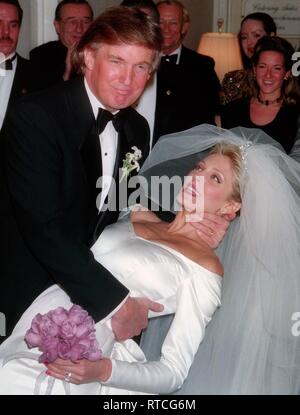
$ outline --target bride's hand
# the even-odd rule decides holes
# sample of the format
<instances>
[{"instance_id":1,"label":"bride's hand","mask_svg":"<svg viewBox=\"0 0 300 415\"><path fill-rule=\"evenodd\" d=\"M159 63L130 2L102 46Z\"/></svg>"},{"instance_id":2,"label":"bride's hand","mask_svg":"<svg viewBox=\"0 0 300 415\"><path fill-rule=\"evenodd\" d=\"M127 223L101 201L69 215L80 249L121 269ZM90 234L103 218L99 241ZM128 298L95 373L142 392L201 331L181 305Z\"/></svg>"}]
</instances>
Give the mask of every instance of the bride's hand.
<instances>
[{"instance_id":1,"label":"bride's hand","mask_svg":"<svg viewBox=\"0 0 300 415\"><path fill-rule=\"evenodd\" d=\"M54 377L77 385L85 383L96 382L104 382L109 379L111 375L112 367L111 360L106 358L101 359L96 361L90 361L86 359L79 360L75 364L71 361L67 360L57 359L53 362L47 365L47 374Z\"/></svg>"},{"instance_id":2,"label":"bride's hand","mask_svg":"<svg viewBox=\"0 0 300 415\"><path fill-rule=\"evenodd\" d=\"M147 327L148 323L148 315L149 311L159 312L163 310L163 305L150 300L146 298L136 298L128 297L123 305L113 316L111 325L117 341L122 341L128 339L135 336L139 335L142 330Z\"/></svg>"},{"instance_id":3,"label":"bride's hand","mask_svg":"<svg viewBox=\"0 0 300 415\"><path fill-rule=\"evenodd\" d=\"M236 217L236 213L219 216L219 215L205 212L203 216L201 215L198 220L196 214L193 214L193 220L189 222L195 227L200 237L213 249L217 248L224 236L229 226L230 222Z\"/></svg>"}]
</instances>

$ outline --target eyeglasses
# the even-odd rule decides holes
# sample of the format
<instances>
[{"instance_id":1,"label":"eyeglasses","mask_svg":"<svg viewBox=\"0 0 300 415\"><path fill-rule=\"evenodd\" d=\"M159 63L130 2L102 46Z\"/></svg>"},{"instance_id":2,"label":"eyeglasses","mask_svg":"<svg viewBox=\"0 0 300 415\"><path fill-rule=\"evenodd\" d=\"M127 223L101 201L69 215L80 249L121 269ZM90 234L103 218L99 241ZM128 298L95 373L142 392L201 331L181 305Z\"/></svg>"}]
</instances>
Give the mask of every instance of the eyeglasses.
<instances>
[{"instance_id":1,"label":"eyeglasses","mask_svg":"<svg viewBox=\"0 0 300 415\"><path fill-rule=\"evenodd\" d=\"M88 28L92 21L92 19L90 18L79 19L75 18L71 18L69 19L61 20L61 21L68 30L69 30L75 29L80 26L86 29Z\"/></svg>"}]
</instances>

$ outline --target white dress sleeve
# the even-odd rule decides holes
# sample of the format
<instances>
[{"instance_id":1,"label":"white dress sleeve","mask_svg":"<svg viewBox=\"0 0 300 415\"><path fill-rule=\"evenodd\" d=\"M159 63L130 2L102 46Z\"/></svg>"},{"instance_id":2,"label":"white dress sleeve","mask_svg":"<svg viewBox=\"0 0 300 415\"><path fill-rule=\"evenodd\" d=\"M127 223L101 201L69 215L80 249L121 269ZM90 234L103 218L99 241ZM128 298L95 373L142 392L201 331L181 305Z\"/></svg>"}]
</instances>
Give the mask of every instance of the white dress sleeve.
<instances>
[{"instance_id":1,"label":"white dress sleeve","mask_svg":"<svg viewBox=\"0 0 300 415\"><path fill-rule=\"evenodd\" d=\"M177 307L174 319L162 347L162 353L160 361L156 361L141 363L134 362L132 363L112 359L112 373L110 378L102 384L109 386L140 392L151 393L169 393L180 388L185 380L198 348L204 336L206 327L216 309L220 305L221 289L221 277L208 271L207 272L199 270L199 273L183 280L178 287L177 294Z\"/></svg>"}]
</instances>

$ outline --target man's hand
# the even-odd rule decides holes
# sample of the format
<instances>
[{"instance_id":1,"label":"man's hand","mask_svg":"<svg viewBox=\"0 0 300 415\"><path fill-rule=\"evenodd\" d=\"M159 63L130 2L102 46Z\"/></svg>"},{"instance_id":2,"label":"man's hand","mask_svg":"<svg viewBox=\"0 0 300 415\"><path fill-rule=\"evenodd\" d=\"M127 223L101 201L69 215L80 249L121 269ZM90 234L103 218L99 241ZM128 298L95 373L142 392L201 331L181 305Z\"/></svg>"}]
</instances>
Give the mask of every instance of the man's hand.
<instances>
[{"instance_id":1,"label":"man's hand","mask_svg":"<svg viewBox=\"0 0 300 415\"><path fill-rule=\"evenodd\" d=\"M200 237L213 249L217 248L219 244L222 240L228 228L230 222L236 217L236 213L219 216L215 214L205 212L202 219L199 215L199 220L197 220L196 214L193 214L193 220L189 223L195 227Z\"/></svg>"},{"instance_id":2,"label":"man's hand","mask_svg":"<svg viewBox=\"0 0 300 415\"><path fill-rule=\"evenodd\" d=\"M139 335L142 330L147 327L148 323L148 313L150 310L155 312L159 312L163 310L163 305L152 301L146 298L136 298L128 297L128 298L121 308L113 315L112 320L112 328L115 334L116 340L121 341Z\"/></svg>"}]
</instances>

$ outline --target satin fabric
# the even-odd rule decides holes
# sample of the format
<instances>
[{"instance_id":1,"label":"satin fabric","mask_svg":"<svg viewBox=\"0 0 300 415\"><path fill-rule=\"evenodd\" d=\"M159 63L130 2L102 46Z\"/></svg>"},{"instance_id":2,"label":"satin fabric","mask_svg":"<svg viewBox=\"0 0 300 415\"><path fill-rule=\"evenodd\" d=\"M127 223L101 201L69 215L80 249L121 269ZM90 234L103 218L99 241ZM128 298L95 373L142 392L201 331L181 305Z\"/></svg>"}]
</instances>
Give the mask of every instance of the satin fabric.
<instances>
[{"instance_id":1,"label":"satin fabric","mask_svg":"<svg viewBox=\"0 0 300 415\"><path fill-rule=\"evenodd\" d=\"M95 258L113 273L115 277L129 288L131 296L146 296L165 305L162 315L176 313L173 323L164 342L160 360L155 362L147 362L141 349L134 341L116 342L111 329L110 320L103 320L96 324L97 338L104 355L112 358L113 370L110 379L102 386L97 382L78 386L70 384L70 394L109 394L166 393L179 389L187 375L197 349L205 334L205 327L220 304L221 288L221 277L202 267L173 249L160 244L148 241L136 236L128 215L117 223L106 228L92 249ZM43 292L26 311L21 318L12 334L0 347L0 394L34 394L37 378L46 368L35 360L24 358L16 358L2 366L5 360L12 354L28 351L24 338L26 332L30 327L33 317L38 313L44 313L59 306L71 308L71 301L64 291L55 285ZM51 391L52 394L66 394L62 380L56 380ZM40 393L46 393L49 379L45 377L40 389ZM38 351L33 349L32 354L37 355Z\"/></svg>"}]
</instances>

